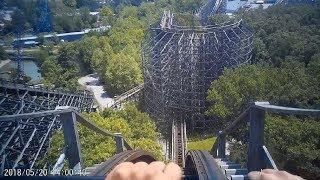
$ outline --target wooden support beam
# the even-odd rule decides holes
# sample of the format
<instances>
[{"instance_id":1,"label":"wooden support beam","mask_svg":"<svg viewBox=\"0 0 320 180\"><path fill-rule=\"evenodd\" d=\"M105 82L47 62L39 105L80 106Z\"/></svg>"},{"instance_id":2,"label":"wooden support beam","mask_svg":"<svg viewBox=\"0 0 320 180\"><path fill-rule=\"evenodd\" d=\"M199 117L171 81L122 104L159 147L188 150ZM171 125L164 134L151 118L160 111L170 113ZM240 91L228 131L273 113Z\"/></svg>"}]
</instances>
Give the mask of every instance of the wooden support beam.
<instances>
[{"instance_id":1,"label":"wooden support beam","mask_svg":"<svg viewBox=\"0 0 320 180\"><path fill-rule=\"evenodd\" d=\"M262 147L264 144L264 128L265 116L265 112L264 110L253 107L250 110L250 118L249 137L248 156L248 160L247 165L249 172L254 171L259 171L264 168L264 162L262 154Z\"/></svg>"},{"instance_id":2,"label":"wooden support beam","mask_svg":"<svg viewBox=\"0 0 320 180\"><path fill-rule=\"evenodd\" d=\"M226 146L226 135L221 133L223 132L221 131L219 131L219 135L217 139L218 141L218 158L225 158L226 156L225 152Z\"/></svg>"},{"instance_id":3,"label":"wooden support beam","mask_svg":"<svg viewBox=\"0 0 320 180\"><path fill-rule=\"evenodd\" d=\"M76 114L72 112L67 113L61 114L59 118L62 123L64 138L66 149L66 156L69 162L69 168L73 168L78 164L80 163L81 168L82 166L82 158L81 153L80 142L77 128L76 127Z\"/></svg>"},{"instance_id":4,"label":"wooden support beam","mask_svg":"<svg viewBox=\"0 0 320 180\"><path fill-rule=\"evenodd\" d=\"M0 178L4 173L5 166L6 160L6 154L2 155L0 166Z\"/></svg>"},{"instance_id":5,"label":"wooden support beam","mask_svg":"<svg viewBox=\"0 0 320 180\"><path fill-rule=\"evenodd\" d=\"M123 152L125 150L124 141L122 136L121 133L115 133L114 136L116 144L116 150L117 154Z\"/></svg>"}]
</instances>

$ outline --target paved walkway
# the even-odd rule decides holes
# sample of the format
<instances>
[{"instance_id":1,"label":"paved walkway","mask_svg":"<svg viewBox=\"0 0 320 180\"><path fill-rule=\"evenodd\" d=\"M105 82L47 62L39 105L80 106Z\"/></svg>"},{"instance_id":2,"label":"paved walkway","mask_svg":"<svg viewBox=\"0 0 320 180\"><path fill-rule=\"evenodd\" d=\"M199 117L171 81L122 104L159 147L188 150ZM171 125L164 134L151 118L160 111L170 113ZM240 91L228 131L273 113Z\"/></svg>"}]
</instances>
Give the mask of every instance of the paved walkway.
<instances>
[{"instance_id":1,"label":"paved walkway","mask_svg":"<svg viewBox=\"0 0 320 180\"><path fill-rule=\"evenodd\" d=\"M89 74L89 75L82 77L78 79L79 84L81 84L86 89L90 91L94 94L94 97L97 102L98 103L100 108L103 109L109 107L114 103L114 99L112 98L105 92L102 84L100 84L98 75L96 74Z\"/></svg>"}]
</instances>

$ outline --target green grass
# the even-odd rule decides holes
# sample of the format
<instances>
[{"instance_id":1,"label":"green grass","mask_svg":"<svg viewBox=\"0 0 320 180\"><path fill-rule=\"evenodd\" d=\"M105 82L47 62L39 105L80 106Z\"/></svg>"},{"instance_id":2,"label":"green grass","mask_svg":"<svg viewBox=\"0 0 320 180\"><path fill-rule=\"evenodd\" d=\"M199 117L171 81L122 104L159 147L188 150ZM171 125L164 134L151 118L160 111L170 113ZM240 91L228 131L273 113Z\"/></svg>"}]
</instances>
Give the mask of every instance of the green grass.
<instances>
[{"instance_id":1,"label":"green grass","mask_svg":"<svg viewBox=\"0 0 320 180\"><path fill-rule=\"evenodd\" d=\"M210 151L216 139L216 137L213 137L209 138L200 140L196 140L188 141L187 145L187 149L190 150L205 150Z\"/></svg>"}]
</instances>

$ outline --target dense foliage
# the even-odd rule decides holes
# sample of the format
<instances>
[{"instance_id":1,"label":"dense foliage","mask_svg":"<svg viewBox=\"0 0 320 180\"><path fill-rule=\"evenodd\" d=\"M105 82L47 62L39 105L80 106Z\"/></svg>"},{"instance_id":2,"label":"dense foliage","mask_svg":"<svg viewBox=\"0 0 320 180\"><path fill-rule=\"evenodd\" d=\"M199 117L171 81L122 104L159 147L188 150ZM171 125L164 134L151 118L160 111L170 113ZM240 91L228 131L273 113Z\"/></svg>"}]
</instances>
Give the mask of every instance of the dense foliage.
<instances>
[{"instance_id":1,"label":"dense foliage","mask_svg":"<svg viewBox=\"0 0 320 180\"><path fill-rule=\"evenodd\" d=\"M199 12L200 9L203 4L207 2L203 0L173 0L172 3L173 9L175 12L184 13L186 12L194 14L198 12Z\"/></svg>"},{"instance_id":2,"label":"dense foliage","mask_svg":"<svg viewBox=\"0 0 320 180\"><path fill-rule=\"evenodd\" d=\"M265 10L259 9L252 11L247 11L238 15L244 19L244 20L252 29L255 35L254 45L255 45L253 61L256 62L266 62L275 65L279 65L283 59L294 59L298 61L303 62L306 64L310 61L313 56L320 53L320 4L319 2L313 6L308 5L290 6L275 6Z\"/></svg>"},{"instance_id":3,"label":"dense foliage","mask_svg":"<svg viewBox=\"0 0 320 180\"><path fill-rule=\"evenodd\" d=\"M231 70L226 70L220 78L212 82L212 85L208 93L208 99L211 103L207 113L217 119L224 125L217 128L221 129L226 126L238 116L251 101L268 101L273 104L275 104L292 107L315 108L320 108L320 90L319 85L320 63L320 59L318 58L311 61L306 68L300 63L296 61L288 61L281 63L280 67L264 67L260 65L247 65ZM273 156L277 161L279 167L301 175L307 178L310 178L319 173L319 153L313 153L320 151L319 141L320 133L319 128L320 124L319 119L315 120L308 118L300 119L289 117L268 117L266 121L266 143ZM233 157L246 157L240 154L247 152L237 146L232 151ZM232 136L239 141L246 141L246 136L241 133L236 133ZM241 128L239 132L245 132Z\"/></svg>"},{"instance_id":4,"label":"dense foliage","mask_svg":"<svg viewBox=\"0 0 320 180\"><path fill-rule=\"evenodd\" d=\"M97 19L93 16L89 14L90 10L89 9L88 2L83 2L87 0L76 0L52 1L48 1L48 4L44 3L45 1L14 0L13 0L5 0L6 7L15 8L12 17L12 21L6 21L4 29L1 33L5 35L14 32L19 28L20 33L37 33L54 31L55 32L64 32L79 31L85 28L93 27ZM94 2L90 2L90 4L94 4ZM48 11L48 14L43 13Z\"/></svg>"},{"instance_id":5,"label":"dense foliage","mask_svg":"<svg viewBox=\"0 0 320 180\"><path fill-rule=\"evenodd\" d=\"M175 17L175 22L180 26L187 26L191 28L197 26L201 26L199 17L195 16L197 15L187 14L177 14Z\"/></svg>"},{"instance_id":6,"label":"dense foliage","mask_svg":"<svg viewBox=\"0 0 320 180\"><path fill-rule=\"evenodd\" d=\"M112 95L120 94L142 83L141 59L140 55L141 49L141 43L147 32L148 24L152 24L158 22L164 8L182 12L192 12L192 7L199 7L202 1L196 1L197 6L191 1L171 1L164 0L153 2L127 1L118 1L111 4L100 9L100 24L105 25L110 25L111 27L105 34L99 34L99 38L93 33L82 40L78 42L63 43L58 44L58 48L52 47L55 50L42 51L36 55L37 62L41 67L42 76L46 85L53 85L56 87L62 87L72 89L78 89L77 78L90 73L97 73L109 94ZM75 21L71 18L67 18L63 16L66 11L64 9L80 8L79 4L88 4L87 1L82 2L73 0L67 0L57 3L51 3L51 7L53 14L57 13L61 15L57 17L67 21ZM192 17L187 15L176 16L183 22L188 23ZM199 25L199 22L193 21L195 25ZM177 6L180 2L183 6ZM44 44L48 47L48 41ZM56 45L58 42L50 42ZM67 14L73 17L72 13ZM86 13L80 13L81 16Z\"/></svg>"},{"instance_id":7,"label":"dense foliage","mask_svg":"<svg viewBox=\"0 0 320 180\"><path fill-rule=\"evenodd\" d=\"M242 112L251 101L268 101L273 104L293 107L312 108L320 107L320 98L319 94L320 90L319 85L319 75L310 72L315 66L319 67L320 59L315 59L306 69L303 64L296 61L285 61L278 68L274 67L267 67L259 65L245 65L235 69L229 69L224 71L223 75L213 82L209 91L207 99L211 102L211 105L207 112L209 114L213 114L221 119L230 120L234 117Z\"/></svg>"},{"instance_id":8,"label":"dense foliage","mask_svg":"<svg viewBox=\"0 0 320 180\"><path fill-rule=\"evenodd\" d=\"M307 179L320 179L319 156L320 158L319 149L320 125L319 121L311 118L307 119L300 119L293 117L284 117L267 115L266 120L265 129L266 145L276 163L278 168L286 170L294 174L297 174ZM236 142L231 142L229 148L232 153L230 155L232 159L246 166L247 150L247 144Z\"/></svg>"},{"instance_id":9,"label":"dense foliage","mask_svg":"<svg viewBox=\"0 0 320 180\"><path fill-rule=\"evenodd\" d=\"M292 107L309 108L314 108L319 109L320 105L320 50L320 12L320 5L312 6L299 6L287 7L277 6L269 8L266 10L259 9L252 11L244 12L240 14L252 28L255 35L254 42L253 65L244 65L234 69L226 69L218 79L212 82L211 88L209 89L207 99L210 104L206 114L220 122L217 130L221 129L229 124L253 101L268 101L273 104ZM284 169L309 179L315 179L319 178L320 166L320 150L319 131L320 123L319 119L314 119L310 117L300 117L272 116L268 114L266 120L265 136L266 144L268 148L280 169ZM232 143L230 147L232 156L238 161L243 162L247 152L244 143ZM246 128L240 128L240 130L231 136L241 142L246 142L247 138L246 133Z\"/></svg>"},{"instance_id":10,"label":"dense foliage","mask_svg":"<svg viewBox=\"0 0 320 180\"><path fill-rule=\"evenodd\" d=\"M60 87L67 88L73 90L77 89L78 85L77 78L81 74L89 71L90 69L87 68L85 63L81 61L84 55L77 49L82 47L81 44L65 43L58 48L55 53L49 48L40 48L42 49L33 56L36 58L37 63L40 67L42 76L44 79L44 84L49 86L53 85L58 88Z\"/></svg>"},{"instance_id":11,"label":"dense foliage","mask_svg":"<svg viewBox=\"0 0 320 180\"><path fill-rule=\"evenodd\" d=\"M253 65L244 66L231 70L226 70L222 76L217 80L213 82L208 94L208 100L212 103L207 113L217 119L222 124L217 128L221 129L227 125L239 115L250 102L255 101L268 101L273 104L293 107L318 108L320 107L319 89L320 59L317 59L309 63L307 69L299 63L291 61L283 63L280 67L276 68ZM315 120L309 118L303 119L299 119L291 117L268 117L266 120L266 134L265 134L267 146L280 167L308 178L314 177L318 174L320 169L319 162L320 154L314 152L320 152L319 140L320 134L320 124L319 119ZM247 152L237 146L231 150L234 157L240 158L246 157L242 154ZM245 141L247 136L243 136L242 133L236 133L233 137L240 141ZM315 68L318 73L313 73ZM245 131L240 128L240 132Z\"/></svg>"},{"instance_id":12,"label":"dense foliage","mask_svg":"<svg viewBox=\"0 0 320 180\"><path fill-rule=\"evenodd\" d=\"M237 16L231 16L224 14L215 14L217 15L210 16L209 19L209 24L216 25L220 25L234 23L239 21L241 19Z\"/></svg>"},{"instance_id":13,"label":"dense foliage","mask_svg":"<svg viewBox=\"0 0 320 180\"><path fill-rule=\"evenodd\" d=\"M108 31L106 35L98 38L97 36L89 36L78 42L62 43L58 49L56 57L52 58L47 57L39 61L42 66L42 73L45 78L47 84L53 84L58 87L68 87L74 89L77 87L77 78L83 75L94 72L98 73L106 87L109 93L114 94L118 93L119 94L129 89L142 82L142 74L140 66L140 44L145 32L146 22L131 14L122 14L124 13L128 13L128 11L123 11L118 15L124 18L113 19L114 13L109 7L102 10L106 15L111 17L103 17L107 24L112 24L112 28ZM52 76L52 74L57 72L59 72L57 76ZM145 9L144 5L141 9Z\"/></svg>"},{"instance_id":14,"label":"dense foliage","mask_svg":"<svg viewBox=\"0 0 320 180\"><path fill-rule=\"evenodd\" d=\"M267 117L266 122L266 141L268 149L272 152L272 155L277 164L281 169L285 169L291 172L296 173L307 179L320 179L320 144L319 140L320 134L320 123L318 118L317 120L311 119L300 119L292 117Z\"/></svg>"},{"instance_id":15,"label":"dense foliage","mask_svg":"<svg viewBox=\"0 0 320 180\"><path fill-rule=\"evenodd\" d=\"M141 112L132 104L128 104L120 111L108 109L100 113L95 113L85 114L86 119L90 120L100 127L111 133L121 133L132 148L136 149L140 148L152 153L159 159L163 159L160 145L156 141L160 134L156 130L155 123L151 120L147 114ZM89 129L79 124L77 124L81 146L81 151L85 165L85 167L91 166L94 164L103 162L107 159L115 154L116 149L115 142L112 137L106 137L96 133ZM64 143L62 131L54 135L48 155L44 161L49 162L49 164L54 164L58 157L63 151Z\"/></svg>"}]
</instances>

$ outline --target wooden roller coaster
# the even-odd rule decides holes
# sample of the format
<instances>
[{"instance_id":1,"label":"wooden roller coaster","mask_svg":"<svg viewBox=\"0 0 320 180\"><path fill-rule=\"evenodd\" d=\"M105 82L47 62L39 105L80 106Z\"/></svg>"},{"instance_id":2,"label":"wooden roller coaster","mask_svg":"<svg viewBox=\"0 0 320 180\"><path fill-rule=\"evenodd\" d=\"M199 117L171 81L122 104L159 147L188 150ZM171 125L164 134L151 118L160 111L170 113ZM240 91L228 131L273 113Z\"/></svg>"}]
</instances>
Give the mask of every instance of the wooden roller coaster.
<instances>
[{"instance_id":1,"label":"wooden roller coaster","mask_svg":"<svg viewBox=\"0 0 320 180\"><path fill-rule=\"evenodd\" d=\"M252 33L243 25L242 21L220 27L208 26L195 27L191 29L180 26L176 26L173 22L174 14L166 11L160 23L160 27L153 28L154 37L143 47L148 47L149 54L144 55L145 84L140 85L123 94L116 99L112 108L116 108L129 99L135 98L143 88L149 114L155 117L162 117L168 122L172 122L171 133L171 160L179 165L183 170L183 179L215 180L226 179L246 179L249 172L268 168L278 169L264 142L264 125L266 112L294 115L311 115L320 116L320 110L291 108L271 105L267 102L257 102L249 105L247 109L226 128L219 132L210 152L197 150L187 152L187 146L186 119L193 117L186 114L189 110L204 109L207 86L219 74L212 74L204 78L194 73L201 72L217 72L226 67L234 67L249 60L251 56L252 46ZM123 162L131 162L135 163L141 161L149 163L157 160L151 153L138 149L134 150L120 134L107 132L81 116L80 112L92 112L93 96L88 92L72 93L62 90L57 90L8 84L0 84L0 176L2 176L5 169L40 169L37 165L39 161L46 156L53 134L58 130L62 130L64 135L65 149L57 160L50 173L52 175L60 175L66 159L75 176L63 177L67 179L103 179L114 167ZM105 161L86 168L82 158L79 136L76 125L79 123L100 135L114 138L116 146L116 154ZM247 165L244 167L231 161L226 154L226 147L227 137L240 123L247 124L249 130L247 158ZM224 10L226 0L209 0L198 14L203 23L210 15ZM194 63L201 55L200 50L206 54L213 54L221 64L216 64L216 60L208 65L209 56L204 58L202 63ZM48 177L37 177L37 179L61 179L61 175ZM197 114L193 114L194 120L204 119ZM174 114L182 118L172 118ZM182 110L176 114L176 109ZM181 67L188 67L183 70Z\"/></svg>"}]
</instances>

